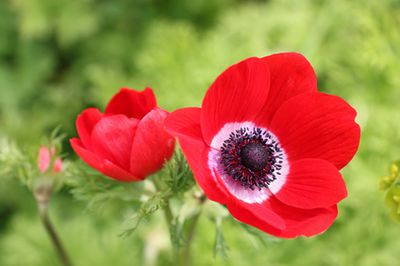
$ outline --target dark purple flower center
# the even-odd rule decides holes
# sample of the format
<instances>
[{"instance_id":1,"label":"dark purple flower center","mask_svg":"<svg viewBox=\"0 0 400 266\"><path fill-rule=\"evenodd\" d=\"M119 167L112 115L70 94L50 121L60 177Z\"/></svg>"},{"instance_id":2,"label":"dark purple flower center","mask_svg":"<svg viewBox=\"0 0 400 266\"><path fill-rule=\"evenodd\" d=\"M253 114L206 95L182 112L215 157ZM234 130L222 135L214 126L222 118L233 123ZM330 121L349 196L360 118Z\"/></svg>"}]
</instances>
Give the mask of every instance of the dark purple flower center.
<instances>
[{"instance_id":1,"label":"dark purple flower center","mask_svg":"<svg viewBox=\"0 0 400 266\"><path fill-rule=\"evenodd\" d=\"M282 169L283 157L283 153L277 140L266 130L259 128L253 128L243 127L230 134L228 139L223 142L220 152L221 152L220 162L224 172L238 182L244 187L253 190L256 188L261 189L267 186L277 178L277 175L281 175L280 170Z\"/></svg>"},{"instance_id":2,"label":"dark purple flower center","mask_svg":"<svg viewBox=\"0 0 400 266\"><path fill-rule=\"evenodd\" d=\"M265 145L256 142L254 143L250 143L246 145L241 149L240 153L240 157L242 165L253 171L260 171L266 167L268 163L268 159L269 155Z\"/></svg>"}]
</instances>

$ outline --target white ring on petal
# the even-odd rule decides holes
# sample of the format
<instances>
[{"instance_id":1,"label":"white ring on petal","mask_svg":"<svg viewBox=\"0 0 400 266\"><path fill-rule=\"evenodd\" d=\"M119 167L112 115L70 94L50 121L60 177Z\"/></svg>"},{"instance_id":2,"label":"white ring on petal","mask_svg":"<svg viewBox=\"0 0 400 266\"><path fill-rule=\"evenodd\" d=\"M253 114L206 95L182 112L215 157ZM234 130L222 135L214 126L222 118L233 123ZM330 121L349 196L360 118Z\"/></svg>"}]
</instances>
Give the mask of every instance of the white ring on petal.
<instances>
[{"instance_id":1,"label":"white ring on petal","mask_svg":"<svg viewBox=\"0 0 400 266\"><path fill-rule=\"evenodd\" d=\"M245 127L252 128L256 127L254 123L250 122L234 122L232 123L226 123L214 137L211 142L210 146L215 149L220 150L224 141L228 139L229 139L229 135L239 129Z\"/></svg>"},{"instance_id":2,"label":"white ring on petal","mask_svg":"<svg viewBox=\"0 0 400 266\"><path fill-rule=\"evenodd\" d=\"M252 190L244 187L241 183L235 180L224 172L224 166L220 164L221 158L221 148L225 140L229 139L229 135L239 129L246 127L251 130L254 128L259 128L269 133L272 138L271 142L274 140L279 143L278 138L271 132L265 128L256 126L253 122L234 122L225 124L215 136L212 141L210 150L208 154L208 164L214 179L218 182L213 170L214 168L220 176L229 192L241 200L247 203L261 203L268 199L272 193L276 195L286 182L286 178L289 173L290 168L286 154L282 147L280 147L282 154L282 167L280 171L281 174L276 176L276 179L269 184L267 188L263 188L260 190L256 189Z\"/></svg>"}]
</instances>

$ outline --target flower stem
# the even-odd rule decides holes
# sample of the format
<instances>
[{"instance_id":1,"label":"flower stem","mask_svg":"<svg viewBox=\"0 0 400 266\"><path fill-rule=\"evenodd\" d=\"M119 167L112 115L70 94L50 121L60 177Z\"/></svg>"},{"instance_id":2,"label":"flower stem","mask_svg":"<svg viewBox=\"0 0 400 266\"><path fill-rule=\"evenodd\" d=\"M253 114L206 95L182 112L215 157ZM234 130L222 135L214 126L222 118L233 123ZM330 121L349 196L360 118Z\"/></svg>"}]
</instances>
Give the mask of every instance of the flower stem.
<instances>
[{"instance_id":1,"label":"flower stem","mask_svg":"<svg viewBox=\"0 0 400 266\"><path fill-rule=\"evenodd\" d=\"M180 265L184 266L188 266L192 264L191 257L191 250L192 244L195 234L199 219L202 213L202 207L192 218L187 228L186 239L186 245L184 246L180 256ZM204 194L202 194L198 197L196 197L198 200L200 206L202 206L207 199L206 198Z\"/></svg>"},{"instance_id":2,"label":"flower stem","mask_svg":"<svg viewBox=\"0 0 400 266\"><path fill-rule=\"evenodd\" d=\"M166 206L164 206L164 213L166 221L169 227L170 228L171 228L172 222L173 218L174 219L168 200Z\"/></svg>"},{"instance_id":3,"label":"flower stem","mask_svg":"<svg viewBox=\"0 0 400 266\"><path fill-rule=\"evenodd\" d=\"M200 215L201 215L201 211L199 211L191 220L189 225L187 231L186 243L181 253L181 261L180 261L182 266L187 266L191 265L191 248L196 229Z\"/></svg>"},{"instance_id":4,"label":"flower stem","mask_svg":"<svg viewBox=\"0 0 400 266\"><path fill-rule=\"evenodd\" d=\"M49 197L51 193L51 188L46 187L44 188L40 188L35 191L34 195L37 202L38 210L41 220L47 232L56 251L60 261L64 266L73 266L66 251L48 215L48 207Z\"/></svg>"}]
</instances>

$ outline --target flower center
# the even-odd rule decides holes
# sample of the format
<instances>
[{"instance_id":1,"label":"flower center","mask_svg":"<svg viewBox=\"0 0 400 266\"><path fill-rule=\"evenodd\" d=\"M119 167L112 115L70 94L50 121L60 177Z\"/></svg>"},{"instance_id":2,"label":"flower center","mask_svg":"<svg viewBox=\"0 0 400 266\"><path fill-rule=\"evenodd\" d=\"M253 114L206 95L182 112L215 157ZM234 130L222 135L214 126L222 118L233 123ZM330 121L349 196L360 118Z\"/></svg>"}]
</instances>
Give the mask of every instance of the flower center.
<instances>
[{"instance_id":1,"label":"flower center","mask_svg":"<svg viewBox=\"0 0 400 266\"><path fill-rule=\"evenodd\" d=\"M240 183L245 189L249 188L252 190L265 188L279 176L281 172L284 154L277 139L265 129L254 127L255 128L242 127L237 130L230 133L229 137L223 142L220 151L220 161L221 169L224 173L235 181Z\"/></svg>"},{"instance_id":2,"label":"flower center","mask_svg":"<svg viewBox=\"0 0 400 266\"><path fill-rule=\"evenodd\" d=\"M250 143L246 145L241 149L240 154L241 163L246 167L253 171L259 171L266 167L268 163L268 152L264 145L260 143Z\"/></svg>"}]
</instances>

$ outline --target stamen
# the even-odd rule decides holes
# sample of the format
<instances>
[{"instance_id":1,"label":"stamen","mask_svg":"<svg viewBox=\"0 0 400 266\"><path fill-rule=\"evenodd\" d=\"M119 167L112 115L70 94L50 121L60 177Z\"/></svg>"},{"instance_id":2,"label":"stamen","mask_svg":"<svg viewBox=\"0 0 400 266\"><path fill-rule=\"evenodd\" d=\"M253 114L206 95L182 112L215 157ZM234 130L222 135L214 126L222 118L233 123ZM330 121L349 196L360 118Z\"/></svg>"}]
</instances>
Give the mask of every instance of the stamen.
<instances>
[{"instance_id":1,"label":"stamen","mask_svg":"<svg viewBox=\"0 0 400 266\"><path fill-rule=\"evenodd\" d=\"M254 190L256 187L260 190L265 187L265 188L281 174L283 159L283 153L277 140L266 130L259 128L254 128L242 127L229 135L229 138L224 141L221 148L221 159L220 163L223 165L223 169L225 173L236 181L241 183L244 188Z\"/></svg>"}]
</instances>

